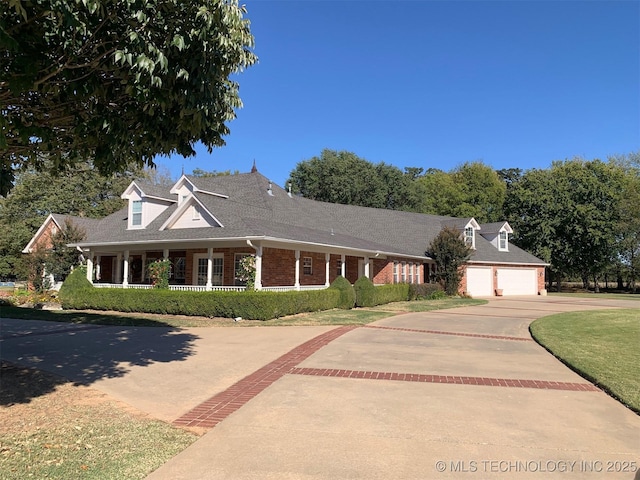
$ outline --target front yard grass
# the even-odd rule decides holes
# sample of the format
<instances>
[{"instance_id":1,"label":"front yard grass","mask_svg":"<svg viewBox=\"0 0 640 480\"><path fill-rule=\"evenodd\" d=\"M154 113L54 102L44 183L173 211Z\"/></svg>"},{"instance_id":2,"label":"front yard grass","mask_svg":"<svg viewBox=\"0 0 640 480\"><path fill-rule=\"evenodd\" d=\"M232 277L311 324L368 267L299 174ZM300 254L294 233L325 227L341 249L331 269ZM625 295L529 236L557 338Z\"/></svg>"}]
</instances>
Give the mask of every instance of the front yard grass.
<instances>
[{"instance_id":1,"label":"front yard grass","mask_svg":"<svg viewBox=\"0 0 640 480\"><path fill-rule=\"evenodd\" d=\"M640 309L613 309L600 311L564 313L538 319L531 324L530 331L534 339L571 368L604 390L640 415L640 377L638 369L640 362Z\"/></svg>"},{"instance_id":2,"label":"front yard grass","mask_svg":"<svg viewBox=\"0 0 640 480\"><path fill-rule=\"evenodd\" d=\"M232 319L185 316L179 315L163 315L136 313L61 310L53 311L7 306L0 306L0 318L8 318L51 321L80 324L113 325L120 326L159 326L180 328L199 327L232 326L236 327L253 326L341 325L357 325L370 323L379 319L405 312L416 312L459 307L486 303L486 300L478 300L466 298L448 298L444 299L392 303L367 309L340 310L336 309L325 311L300 314L264 321L245 320L236 322Z\"/></svg>"}]
</instances>

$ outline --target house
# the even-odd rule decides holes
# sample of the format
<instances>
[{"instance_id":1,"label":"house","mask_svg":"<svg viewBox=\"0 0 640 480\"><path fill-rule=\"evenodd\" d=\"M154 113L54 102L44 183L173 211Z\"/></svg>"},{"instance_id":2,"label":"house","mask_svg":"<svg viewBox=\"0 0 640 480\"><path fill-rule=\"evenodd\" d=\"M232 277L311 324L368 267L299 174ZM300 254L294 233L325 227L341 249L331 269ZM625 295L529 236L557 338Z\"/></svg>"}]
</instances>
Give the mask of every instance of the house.
<instances>
[{"instance_id":1,"label":"house","mask_svg":"<svg viewBox=\"0 0 640 480\"><path fill-rule=\"evenodd\" d=\"M169 189L134 180L121 196L129 202L127 208L99 220L70 218L86 231L86 239L73 245L83 250L88 266L88 278L96 287L149 288L148 264L163 257L172 261L171 288L183 290L239 290L243 284L236 274L239 260L248 255L256 255L256 289L266 290L317 289L326 288L340 274L352 282L364 274L376 284L429 282L435 272L435 264L425 251L431 240L447 225L458 227L473 250L460 289L471 296L491 296L500 288L504 295L536 295L544 289L544 262L508 242L512 231L507 222L480 225L472 218L456 218L320 202L299 197L272 183L257 171L245 174L213 177L196 177L184 175ZM61 228L67 216L50 215L23 251L27 253L46 240L53 230Z\"/></svg>"}]
</instances>

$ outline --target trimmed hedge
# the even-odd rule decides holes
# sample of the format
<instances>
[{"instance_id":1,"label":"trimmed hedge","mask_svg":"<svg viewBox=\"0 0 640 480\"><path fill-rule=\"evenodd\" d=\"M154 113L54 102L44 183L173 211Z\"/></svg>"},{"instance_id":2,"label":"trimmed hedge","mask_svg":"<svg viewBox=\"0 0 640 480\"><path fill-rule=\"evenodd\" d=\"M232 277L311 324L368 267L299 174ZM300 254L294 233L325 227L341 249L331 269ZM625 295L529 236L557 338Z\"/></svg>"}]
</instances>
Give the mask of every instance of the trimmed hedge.
<instances>
[{"instance_id":1,"label":"trimmed hedge","mask_svg":"<svg viewBox=\"0 0 640 480\"><path fill-rule=\"evenodd\" d=\"M339 299L337 304L337 308L346 310L351 309L355 306L356 302L356 294L354 288L348 280L342 276L338 276L333 282L330 287L330 289L338 290L340 294Z\"/></svg>"},{"instance_id":2,"label":"trimmed hedge","mask_svg":"<svg viewBox=\"0 0 640 480\"><path fill-rule=\"evenodd\" d=\"M375 295L374 299L375 305L380 305L394 302L407 301L409 298L410 285L406 283L401 283L399 284L388 284L377 286L375 288Z\"/></svg>"},{"instance_id":3,"label":"trimmed hedge","mask_svg":"<svg viewBox=\"0 0 640 480\"><path fill-rule=\"evenodd\" d=\"M412 301L415 300L425 300L445 298L446 294L443 287L440 283L424 283L422 284L412 284L409 286L408 299Z\"/></svg>"},{"instance_id":4,"label":"trimmed hedge","mask_svg":"<svg viewBox=\"0 0 640 480\"><path fill-rule=\"evenodd\" d=\"M68 292L60 295L63 308L74 309L114 310L124 312L140 312L151 313L232 318L239 317L255 320L265 320L298 313L332 309L336 307L340 296L339 291L330 289L306 291L276 292L245 291L241 292L192 292L150 289L146 290L109 288L83 288L72 293Z\"/></svg>"},{"instance_id":5,"label":"trimmed hedge","mask_svg":"<svg viewBox=\"0 0 640 480\"><path fill-rule=\"evenodd\" d=\"M135 312L232 318L239 317L255 320L264 320L306 312L329 310L334 308L349 309L358 306L367 307L410 299L431 298L439 298L444 295L441 286L436 284L389 284L376 287L367 277L361 277L353 287L344 277L338 276L329 289L281 292L249 291L235 292L198 292L149 289L94 288L86 278L86 269L82 267L74 270L66 279L59 293L59 298L64 309L114 310L124 312Z\"/></svg>"}]
</instances>

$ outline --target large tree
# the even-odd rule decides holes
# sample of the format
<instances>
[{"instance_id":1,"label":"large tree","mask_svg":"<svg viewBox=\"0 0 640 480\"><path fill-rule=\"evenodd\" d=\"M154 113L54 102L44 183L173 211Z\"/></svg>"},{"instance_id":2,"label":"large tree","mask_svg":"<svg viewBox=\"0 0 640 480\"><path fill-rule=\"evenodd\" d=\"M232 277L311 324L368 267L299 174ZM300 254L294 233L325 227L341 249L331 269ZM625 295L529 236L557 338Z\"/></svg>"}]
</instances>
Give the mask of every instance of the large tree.
<instances>
[{"instance_id":1,"label":"large tree","mask_svg":"<svg viewBox=\"0 0 640 480\"><path fill-rule=\"evenodd\" d=\"M482 223L502 220L506 189L505 181L490 167L480 162L467 162L448 172L437 169L429 169L424 176L417 179L422 188L422 196L419 209L424 213L462 217L474 217L477 221Z\"/></svg>"},{"instance_id":2,"label":"large tree","mask_svg":"<svg viewBox=\"0 0 640 480\"><path fill-rule=\"evenodd\" d=\"M58 169L88 158L104 174L120 171L133 161L151 166L155 156L177 153L187 156L194 154L193 143L200 141L210 149L224 144L223 136L230 133L226 123L235 117L235 110L242 106L238 84L229 77L255 63L253 40L244 8L235 0L28 0L6 0L0 4L0 128L0 195L6 195L14 179L14 168L27 165L41 167L45 159Z\"/></svg>"},{"instance_id":3,"label":"large tree","mask_svg":"<svg viewBox=\"0 0 640 480\"><path fill-rule=\"evenodd\" d=\"M404 173L396 167L382 162L374 164L350 152L324 149L320 156L298 163L286 182L291 184L294 192L314 200L344 204L401 210L413 210L415 198L411 189L412 173Z\"/></svg>"},{"instance_id":4,"label":"large tree","mask_svg":"<svg viewBox=\"0 0 640 480\"><path fill-rule=\"evenodd\" d=\"M512 186L506 207L508 218L515 231L514 242L532 253L549 262L556 273L558 282L564 274L580 275L584 280L597 278L616 258L618 251L617 236L620 219L620 203L624 186L622 169L611 162L606 163L599 160L588 161L578 158L572 160L553 163L551 168L546 170L529 170Z\"/></svg>"},{"instance_id":5,"label":"large tree","mask_svg":"<svg viewBox=\"0 0 640 480\"><path fill-rule=\"evenodd\" d=\"M0 277L15 275L19 271L22 256L21 252L49 214L53 213L100 218L123 208L126 202L119 197L138 171L106 176L98 175L90 162L85 162L72 172L57 175L29 170L20 173L16 180L16 186L6 198L0 198Z\"/></svg>"}]
</instances>

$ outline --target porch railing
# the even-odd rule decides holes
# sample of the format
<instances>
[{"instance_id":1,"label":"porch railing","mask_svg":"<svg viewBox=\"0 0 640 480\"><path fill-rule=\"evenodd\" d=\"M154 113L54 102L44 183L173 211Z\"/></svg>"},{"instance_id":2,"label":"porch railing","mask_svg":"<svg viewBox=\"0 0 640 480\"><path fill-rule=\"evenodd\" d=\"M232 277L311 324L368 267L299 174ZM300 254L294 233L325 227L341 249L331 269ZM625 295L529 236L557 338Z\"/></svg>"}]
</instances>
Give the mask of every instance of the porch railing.
<instances>
[{"instance_id":1,"label":"porch railing","mask_svg":"<svg viewBox=\"0 0 640 480\"><path fill-rule=\"evenodd\" d=\"M99 288L118 288L141 289L150 289L154 286L146 284L129 284L125 286L123 284L109 283L94 283L94 287ZM198 285L169 285L170 290L183 291L207 291L206 286ZM242 286L212 286L210 291L244 291L246 287ZM295 286L274 286L270 287L263 287L261 291L273 291L278 292L293 291L297 290ZM327 288L325 285L306 285L299 287L299 290L321 290Z\"/></svg>"}]
</instances>

